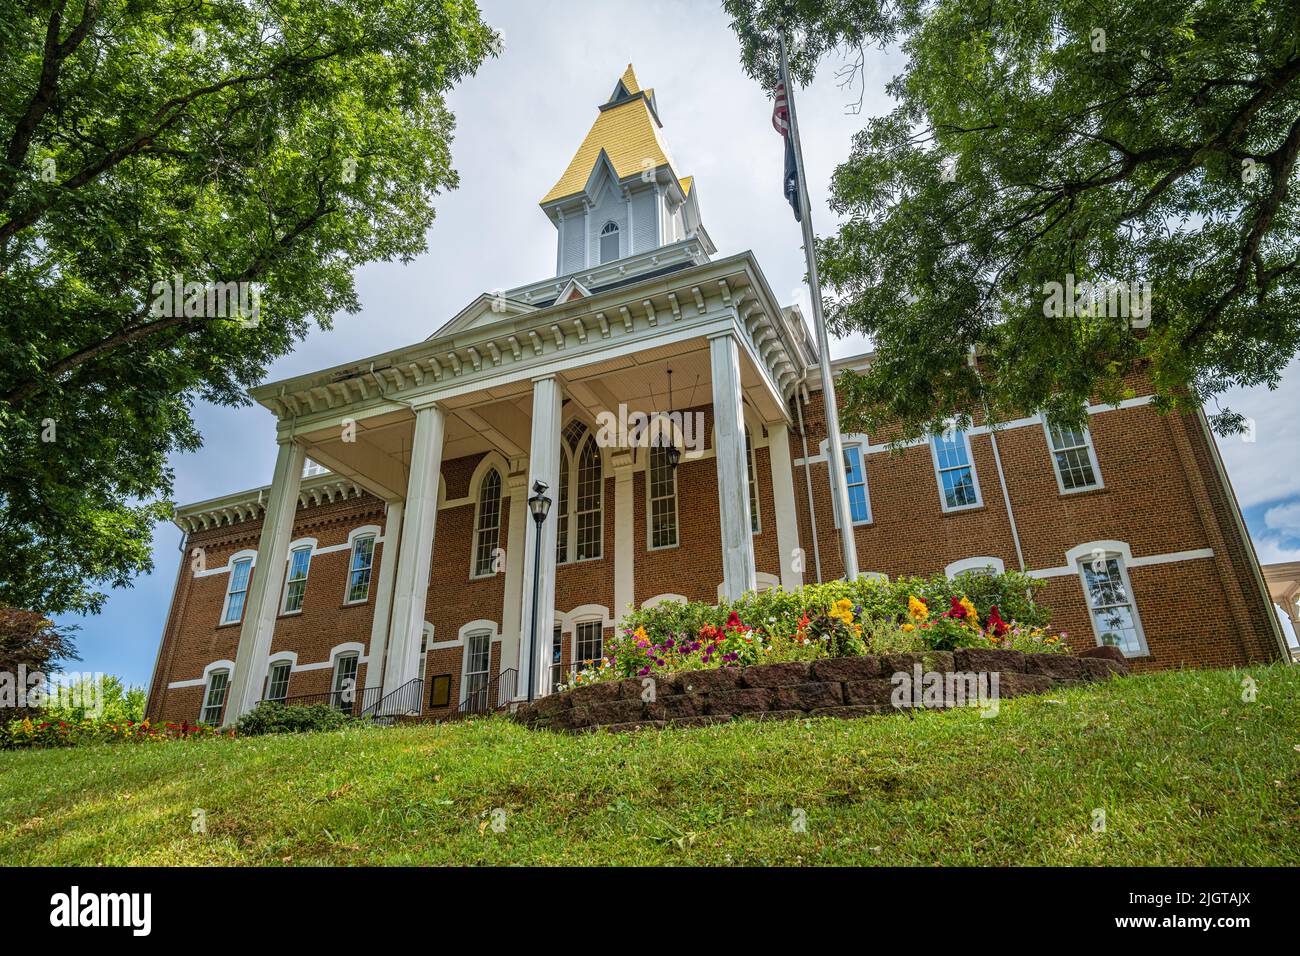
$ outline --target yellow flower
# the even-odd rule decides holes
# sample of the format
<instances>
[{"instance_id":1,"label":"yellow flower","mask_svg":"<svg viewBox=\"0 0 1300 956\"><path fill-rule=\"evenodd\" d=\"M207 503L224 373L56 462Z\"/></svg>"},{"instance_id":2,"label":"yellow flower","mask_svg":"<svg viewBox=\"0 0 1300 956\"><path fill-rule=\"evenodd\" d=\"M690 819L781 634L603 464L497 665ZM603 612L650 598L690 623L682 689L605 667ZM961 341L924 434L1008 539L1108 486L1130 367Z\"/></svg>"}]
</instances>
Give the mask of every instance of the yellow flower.
<instances>
[{"instance_id":1,"label":"yellow flower","mask_svg":"<svg viewBox=\"0 0 1300 956\"><path fill-rule=\"evenodd\" d=\"M914 595L910 595L908 605L908 613L911 618L916 621L924 621L928 619L929 615L928 608L924 602L919 599Z\"/></svg>"},{"instance_id":2,"label":"yellow flower","mask_svg":"<svg viewBox=\"0 0 1300 956\"><path fill-rule=\"evenodd\" d=\"M964 594L959 604L966 610L968 620L974 624L978 624L978 613L974 605Z\"/></svg>"},{"instance_id":3,"label":"yellow flower","mask_svg":"<svg viewBox=\"0 0 1300 956\"><path fill-rule=\"evenodd\" d=\"M901 628L905 632L911 632L915 630L915 625L909 622L903 624Z\"/></svg>"}]
</instances>

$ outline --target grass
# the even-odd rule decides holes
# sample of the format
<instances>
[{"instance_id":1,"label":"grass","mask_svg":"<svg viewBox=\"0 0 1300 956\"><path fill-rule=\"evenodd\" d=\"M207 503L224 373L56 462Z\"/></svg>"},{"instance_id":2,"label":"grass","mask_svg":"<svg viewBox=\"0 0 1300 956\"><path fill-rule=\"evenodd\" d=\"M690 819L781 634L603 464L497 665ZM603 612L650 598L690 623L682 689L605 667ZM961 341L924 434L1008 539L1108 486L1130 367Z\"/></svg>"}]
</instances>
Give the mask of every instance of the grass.
<instances>
[{"instance_id":1,"label":"grass","mask_svg":"<svg viewBox=\"0 0 1300 956\"><path fill-rule=\"evenodd\" d=\"M1300 862L1300 668L1276 666L1237 671L1163 673L1005 702L995 720L967 711L845 721L752 722L630 735L563 736L527 731L499 718L450 725L348 730L317 735L0 753L0 864L476 864L1295 865ZM1256 702L1242 702L1242 682L1247 673L1259 684ZM206 811L207 834L191 833L192 810ZM1094 809L1105 809L1105 832L1093 832ZM492 828L496 809L504 810L504 831ZM791 826L803 811L806 833Z\"/></svg>"}]
</instances>

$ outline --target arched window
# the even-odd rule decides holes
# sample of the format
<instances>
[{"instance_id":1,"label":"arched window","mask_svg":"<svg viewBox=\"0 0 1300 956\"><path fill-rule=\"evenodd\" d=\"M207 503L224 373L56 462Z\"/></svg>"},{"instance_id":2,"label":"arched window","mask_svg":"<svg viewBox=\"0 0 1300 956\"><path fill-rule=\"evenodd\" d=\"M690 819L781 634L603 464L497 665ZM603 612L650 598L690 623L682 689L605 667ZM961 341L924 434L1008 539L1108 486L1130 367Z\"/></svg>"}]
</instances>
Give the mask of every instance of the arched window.
<instances>
[{"instance_id":1,"label":"arched window","mask_svg":"<svg viewBox=\"0 0 1300 956\"><path fill-rule=\"evenodd\" d=\"M576 507L576 559L580 561L602 557L602 480L600 456L594 438L588 435L577 462L575 503Z\"/></svg>"},{"instance_id":2,"label":"arched window","mask_svg":"<svg viewBox=\"0 0 1300 956\"><path fill-rule=\"evenodd\" d=\"M560 483L557 514L557 563L600 559L603 551L603 478L600 454L594 438L580 420L571 420L564 430L560 453Z\"/></svg>"},{"instance_id":3,"label":"arched window","mask_svg":"<svg viewBox=\"0 0 1300 956\"><path fill-rule=\"evenodd\" d=\"M601 263L613 261L620 257L619 227L615 222L609 221L601 229L599 244L599 259Z\"/></svg>"},{"instance_id":4,"label":"arched window","mask_svg":"<svg viewBox=\"0 0 1300 956\"><path fill-rule=\"evenodd\" d=\"M488 471L481 482L476 521L473 570L472 577L485 577L495 573L495 558L499 543L501 508L501 477L494 467Z\"/></svg>"}]
</instances>

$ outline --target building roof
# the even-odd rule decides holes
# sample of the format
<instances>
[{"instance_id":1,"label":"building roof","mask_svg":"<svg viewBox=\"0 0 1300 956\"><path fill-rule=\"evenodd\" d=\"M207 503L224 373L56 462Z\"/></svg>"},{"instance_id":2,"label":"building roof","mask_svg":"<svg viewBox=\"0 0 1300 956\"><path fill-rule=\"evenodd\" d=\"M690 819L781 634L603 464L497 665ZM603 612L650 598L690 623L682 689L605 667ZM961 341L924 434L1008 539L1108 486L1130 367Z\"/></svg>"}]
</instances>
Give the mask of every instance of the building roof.
<instances>
[{"instance_id":1,"label":"building roof","mask_svg":"<svg viewBox=\"0 0 1300 956\"><path fill-rule=\"evenodd\" d=\"M619 179L641 174L645 169L666 166L677 176L675 167L659 134L660 124L655 112L652 90L641 90L631 64L629 64L609 102L601 107L596 119L561 178L541 200L542 205L582 193L603 149ZM689 192L691 180L678 177L684 195Z\"/></svg>"}]
</instances>

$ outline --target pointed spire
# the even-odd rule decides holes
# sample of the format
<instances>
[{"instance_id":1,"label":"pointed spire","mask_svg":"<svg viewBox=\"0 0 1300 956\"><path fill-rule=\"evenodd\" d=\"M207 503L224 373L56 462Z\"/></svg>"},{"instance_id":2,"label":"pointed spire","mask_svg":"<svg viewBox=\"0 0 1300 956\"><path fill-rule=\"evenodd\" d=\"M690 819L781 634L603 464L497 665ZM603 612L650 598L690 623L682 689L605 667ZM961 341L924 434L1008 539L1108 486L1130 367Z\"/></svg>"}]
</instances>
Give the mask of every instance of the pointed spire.
<instances>
[{"instance_id":1,"label":"pointed spire","mask_svg":"<svg viewBox=\"0 0 1300 956\"><path fill-rule=\"evenodd\" d=\"M620 80L621 83L629 95L633 95L641 91L633 69L633 65L630 62Z\"/></svg>"}]
</instances>

